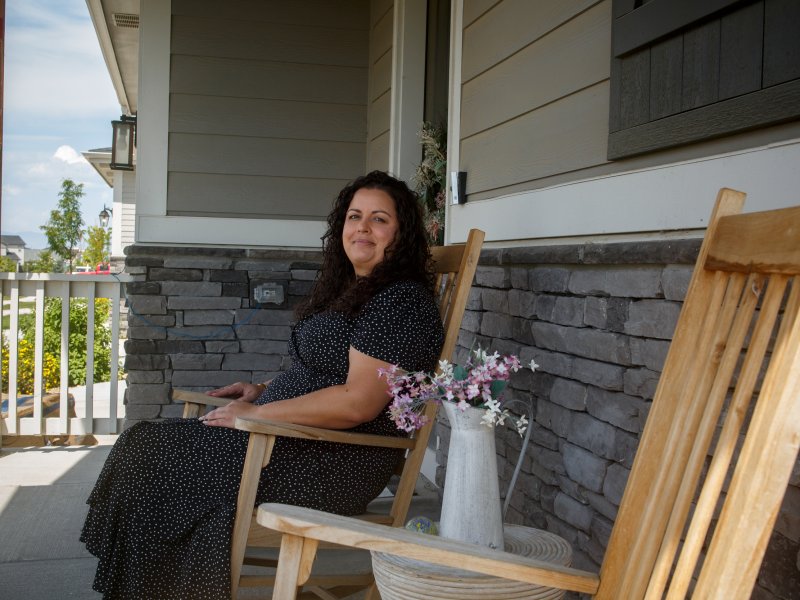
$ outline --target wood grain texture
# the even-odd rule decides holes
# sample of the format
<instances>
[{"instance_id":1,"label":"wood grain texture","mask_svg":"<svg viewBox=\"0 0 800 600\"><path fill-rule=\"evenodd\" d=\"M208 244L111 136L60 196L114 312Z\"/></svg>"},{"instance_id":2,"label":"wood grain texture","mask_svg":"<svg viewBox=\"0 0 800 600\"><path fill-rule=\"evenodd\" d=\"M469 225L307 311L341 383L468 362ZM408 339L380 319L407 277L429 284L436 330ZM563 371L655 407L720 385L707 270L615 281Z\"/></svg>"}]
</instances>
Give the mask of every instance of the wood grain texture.
<instances>
[{"instance_id":1,"label":"wood grain texture","mask_svg":"<svg viewBox=\"0 0 800 600\"><path fill-rule=\"evenodd\" d=\"M800 273L800 206L790 208L762 212L755 215L733 215L721 219L718 225L718 232L708 250L707 268L711 268L745 272L781 273L794 275Z\"/></svg>"},{"instance_id":2,"label":"wood grain texture","mask_svg":"<svg viewBox=\"0 0 800 600\"><path fill-rule=\"evenodd\" d=\"M608 137L608 159L613 160L697 141L704 140L754 128L797 119L800 114L800 79L730 99L620 131L611 132Z\"/></svg>"},{"instance_id":3,"label":"wood grain texture","mask_svg":"<svg viewBox=\"0 0 800 600\"><path fill-rule=\"evenodd\" d=\"M353 547L392 554L445 566L456 567L506 578L592 594L597 588L597 575L588 572L561 566L435 536L427 536L397 528L389 528L339 516L291 506L274 504L263 504L258 511L258 521L264 526L297 536L328 541L333 541ZM279 580L283 565L279 565Z\"/></svg>"}]
</instances>

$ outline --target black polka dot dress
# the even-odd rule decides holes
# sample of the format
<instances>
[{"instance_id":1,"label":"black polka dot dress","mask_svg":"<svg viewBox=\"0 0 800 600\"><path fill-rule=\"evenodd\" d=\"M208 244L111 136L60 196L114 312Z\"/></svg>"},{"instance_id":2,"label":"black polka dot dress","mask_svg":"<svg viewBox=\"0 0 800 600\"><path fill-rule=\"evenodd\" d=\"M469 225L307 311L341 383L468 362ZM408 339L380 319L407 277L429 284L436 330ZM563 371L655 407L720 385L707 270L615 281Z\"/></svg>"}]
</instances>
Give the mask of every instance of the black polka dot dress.
<instances>
[{"instance_id":1,"label":"black polka dot dress","mask_svg":"<svg viewBox=\"0 0 800 600\"><path fill-rule=\"evenodd\" d=\"M205 426L195 419L172 419L157 423L141 422L122 433L111 451L88 502L90 508L80 539L99 560L93 587L107 599L156 600L218 600L230 598L230 543L239 483L249 434L231 429ZM323 313L304 319L294 327L289 345L292 367L274 379L256 403L261 404L294 397L346 382L349 348L409 370L433 370L444 338L438 311L428 293L417 283L401 282L388 287L371 299L357 316L350 318L338 313ZM397 450L283 438L277 439L269 465L263 470L256 503L281 502L346 515L359 514L385 488L400 455ZM402 435L384 411L375 419L352 430L388 435Z\"/></svg>"}]
</instances>

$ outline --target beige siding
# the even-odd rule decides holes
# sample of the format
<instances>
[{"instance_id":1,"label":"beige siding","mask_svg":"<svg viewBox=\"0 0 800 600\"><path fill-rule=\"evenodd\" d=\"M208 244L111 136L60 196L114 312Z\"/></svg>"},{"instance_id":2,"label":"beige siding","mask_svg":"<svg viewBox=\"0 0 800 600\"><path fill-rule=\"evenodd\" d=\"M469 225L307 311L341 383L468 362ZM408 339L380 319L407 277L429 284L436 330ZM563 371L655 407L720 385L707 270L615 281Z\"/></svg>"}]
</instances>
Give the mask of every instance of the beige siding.
<instances>
[{"instance_id":1,"label":"beige siding","mask_svg":"<svg viewBox=\"0 0 800 600\"><path fill-rule=\"evenodd\" d=\"M323 218L329 210L331 199L340 186L362 172L366 161L369 55L369 0L338 2L335 11L330 2L316 0L219 3L212 0L173 0L172 20L167 211L169 215L196 216L255 216L269 218Z\"/></svg>"},{"instance_id":2,"label":"beige siding","mask_svg":"<svg viewBox=\"0 0 800 600\"><path fill-rule=\"evenodd\" d=\"M570 172L605 161L607 134L608 96L609 86L607 81L570 95L560 101L523 115L472 137L462 143L461 154L461 167L468 172L468 195L474 190L490 190L513 183L538 179L556 173Z\"/></svg>"},{"instance_id":3,"label":"beige siding","mask_svg":"<svg viewBox=\"0 0 800 600\"><path fill-rule=\"evenodd\" d=\"M385 170L389 168L389 144L391 121L391 96L393 33L393 3L389 0L371 0L370 6L369 77L368 108L368 122L366 170L378 169Z\"/></svg>"},{"instance_id":4,"label":"beige siding","mask_svg":"<svg viewBox=\"0 0 800 600\"><path fill-rule=\"evenodd\" d=\"M611 9L611 0L565 0L542 2L528 2L524 0L504 0L495 4L467 0L464 7L465 19L461 68L462 80L462 97L460 117L460 169L468 172L467 193L473 197L512 186L533 188L537 179L591 167L605 162L608 127L608 91Z\"/></svg>"}]
</instances>

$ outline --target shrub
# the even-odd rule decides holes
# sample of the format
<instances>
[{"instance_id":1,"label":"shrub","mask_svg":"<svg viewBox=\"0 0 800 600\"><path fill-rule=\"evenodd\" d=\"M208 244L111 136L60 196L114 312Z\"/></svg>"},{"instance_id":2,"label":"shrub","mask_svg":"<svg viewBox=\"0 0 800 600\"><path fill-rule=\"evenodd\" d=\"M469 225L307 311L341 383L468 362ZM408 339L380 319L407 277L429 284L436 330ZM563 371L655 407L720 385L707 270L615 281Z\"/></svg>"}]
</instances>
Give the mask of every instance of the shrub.
<instances>
[{"instance_id":1,"label":"shrub","mask_svg":"<svg viewBox=\"0 0 800 600\"><path fill-rule=\"evenodd\" d=\"M84 385L86 377L86 356L87 324L88 320L87 299L81 298L73 298L70 303L69 314L70 326L68 346L68 386ZM44 352L44 369L43 376L45 389L59 388L60 378L61 334L61 298L45 298L43 346ZM95 304L93 380L97 382L110 380L111 334L108 324L110 312L110 301L106 299L96 299ZM35 314L20 315L20 338L18 364L18 392L23 393L31 393L33 389L34 366ZM4 342L2 366L3 372L3 390L8 391L8 344Z\"/></svg>"}]
</instances>

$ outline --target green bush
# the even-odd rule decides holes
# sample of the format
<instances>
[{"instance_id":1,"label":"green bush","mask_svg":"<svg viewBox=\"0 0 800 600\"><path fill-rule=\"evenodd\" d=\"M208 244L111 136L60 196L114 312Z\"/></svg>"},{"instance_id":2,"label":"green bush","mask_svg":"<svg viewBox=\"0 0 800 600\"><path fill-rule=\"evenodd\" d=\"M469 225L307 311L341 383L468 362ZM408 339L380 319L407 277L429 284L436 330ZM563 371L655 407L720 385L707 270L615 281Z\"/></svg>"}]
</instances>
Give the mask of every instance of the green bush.
<instances>
[{"instance_id":1,"label":"green bush","mask_svg":"<svg viewBox=\"0 0 800 600\"><path fill-rule=\"evenodd\" d=\"M72 298L70 304L69 314L70 326L68 349L69 364L68 373L68 386L83 385L86 379L86 350L88 311L88 300L81 298ZM44 384L46 390L59 386L61 345L61 298L45 298L43 347L45 360ZM110 377L111 343L111 334L108 322L110 311L110 301L106 299L95 299L94 347L94 361L93 378L95 382L109 381ZM35 337L35 315L31 313L20 316L20 328L21 336L18 363L18 392L23 393L31 393L33 389L33 349ZM4 341L2 366L3 374L3 391L8 391L8 345Z\"/></svg>"}]
</instances>

